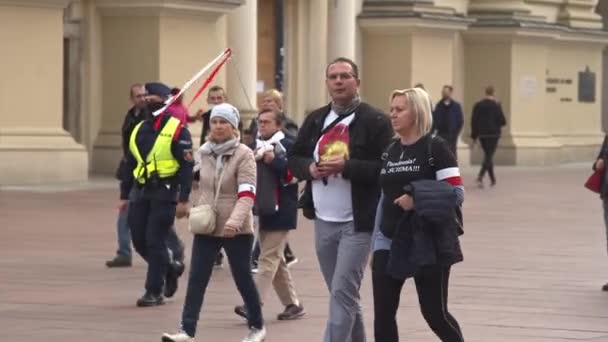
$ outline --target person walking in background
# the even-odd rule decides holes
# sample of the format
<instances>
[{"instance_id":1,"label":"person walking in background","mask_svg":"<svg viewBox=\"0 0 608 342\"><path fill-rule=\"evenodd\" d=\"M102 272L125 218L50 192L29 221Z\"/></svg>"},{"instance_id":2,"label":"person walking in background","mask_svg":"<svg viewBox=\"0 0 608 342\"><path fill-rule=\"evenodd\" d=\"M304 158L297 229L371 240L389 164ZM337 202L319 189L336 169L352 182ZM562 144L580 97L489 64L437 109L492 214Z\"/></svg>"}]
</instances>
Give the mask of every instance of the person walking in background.
<instances>
[{"instance_id":1,"label":"person walking in background","mask_svg":"<svg viewBox=\"0 0 608 342\"><path fill-rule=\"evenodd\" d=\"M282 130L285 120L282 113L267 109L258 114L258 121L259 135L254 152L257 164L257 192L254 212L259 218L258 232L260 251L260 255L258 263L259 271L256 277L256 284L263 304L269 289L273 286L285 310L278 315L278 320L291 320L296 319L304 315L304 309L297 296L293 280L284 256L285 247L290 231L297 228L297 206L298 186L287 166L287 153L295 140L291 137L286 135ZM243 317L247 317L246 306L237 306L234 312Z\"/></svg>"},{"instance_id":2,"label":"person walking in background","mask_svg":"<svg viewBox=\"0 0 608 342\"><path fill-rule=\"evenodd\" d=\"M435 106L433 114L433 126L432 131L436 131L436 134L444 139L448 144L453 154L457 157L457 144L459 136L463 126L464 120L462 108L460 104L452 98L453 91L453 87L449 85L445 85L442 90L442 98Z\"/></svg>"},{"instance_id":3,"label":"person walking in background","mask_svg":"<svg viewBox=\"0 0 608 342\"><path fill-rule=\"evenodd\" d=\"M202 123L202 127L200 141L200 147L206 142L206 138L210 129L210 114L213 107L221 103L225 103L228 99L226 92L221 86L215 85L210 88L209 89L207 97L208 110L199 109L196 116L201 118Z\"/></svg>"},{"instance_id":4,"label":"person walking in background","mask_svg":"<svg viewBox=\"0 0 608 342\"><path fill-rule=\"evenodd\" d=\"M478 139L483 150L484 156L482 164L476 181L480 189L484 187L483 179L487 171L490 178L491 186L496 186L496 179L493 159L501 134L501 128L506 125L506 120L500 104L495 97L495 90L493 86L488 86L485 90L485 98L475 104L473 108L471 123L471 137L474 145Z\"/></svg>"},{"instance_id":5,"label":"person walking in background","mask_svg":"<svg viewBox=\"0 0 608 342\"><path fill-rule=\"evenodd\" d=\"M168 243L169 236L176 233L173 227L174 219L185 217L188 212L192 178L193 156L191 136L187 128L183 127L180 121L166 112L155 117L150 116L135 126L131 132L125 170L121 180L121 208L129 207L128 221L135 250L147 262L148 266L145 283L145 293L137 302L137 306L142 307L162 305L164 301L163 296L172 297L177 290L178 280L184 270L184 264L174 254L169 252ZM170 96L163 84L148 84L148 96L158 97L161 101L150 100L148 104L151 113L165 106L162 101ZM132 190L135 195L129 195Z\"/></svg>"},{"instance_id":6,"label":"person walking in background","mask_svg":"<svg viewBox=\"0 0 608 342\"><path fill-rule=\"evenodd\" d=\"M122 156L116 174L116 178L120 180L126 166L126 157L129 152L129 139L132 129L140 122L144 120L147 114L146 107L146 97L147 93L144 85L137 83L130 86L130 99L132 106L125 116L121 130L122 138L121 142L122 152ZM117 222L117 227L118 249L114 258L110 260L106 261L106 266L110 268L115 267L130 267L132 263L131 235L127 220L128 212L128 206L119 210Z\"/></svg>"}]
</instances>

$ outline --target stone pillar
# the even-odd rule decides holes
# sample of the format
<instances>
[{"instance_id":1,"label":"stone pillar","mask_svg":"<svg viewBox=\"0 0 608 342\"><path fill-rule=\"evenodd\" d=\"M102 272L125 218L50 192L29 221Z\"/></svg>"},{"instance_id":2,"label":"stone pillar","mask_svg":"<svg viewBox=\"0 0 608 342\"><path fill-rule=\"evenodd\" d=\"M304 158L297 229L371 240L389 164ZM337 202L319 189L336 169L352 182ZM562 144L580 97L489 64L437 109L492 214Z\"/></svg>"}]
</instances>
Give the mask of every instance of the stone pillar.
<instances>
[{"instance_id":1,"label":"stone pillar","mask_svg":"<svg viewBox=\"0 0 608 342\"><path fill-rule=\"evenodd\" d=\"M285 13L286 21L290 24L285 26L286 58L286 80L285 95L287 107L287 112L291 118L301 123L307 114L311 111L327 103L328 96L325 84L325 68L328 58L327 54L328 40L328 0L312 0L308 1L289 0L285 1Z\"/></svg>"},{"instance_id":2,"label":"stone pillar","mask_svg":"<svg viewBox=\"0 0 608 342\"><path fill-rule=\"evenodd\" d=\"M108 174L114 172L121 155L121 139L120 130L125 114L129 108L129 89L131 84L160 81L171 87L175 86L180 87L205 64L222 51L225 47L225 32L221 24L221 17L237 6L234 2L230 4L213 1L197 1L187 7L181 6L182 1L144 0L125 1L113 0L97 0L96 4L101 14L102 58L102 113L100 130L94 146L93 159L93 171ZM194 142L200 133L200 124L189 125ZM189 104L189 98L197 87L196 83L185 95L185 103ZM218 76L217 83L222 84L223 76ZM200 100L191 110L195 111L200 104Z\"/></svg>"},{"instance_id":3,"label":"stone pillar","mask_svg":"<svg viewBox=\"0 0 608 342\"><path fill-rule=\"evenodd\" d=\"M0 32L0 44L7 47L3 52L0 67L0 90L0 111L2 118L0 128L0 175L0 185L6 185L82 181L88 177L87 150L75 141L63 128L63 16L67 0L26 0L14 1L0 0L0 21L2 25Z\"/></svg>"},{"instance_id":4,"label":"stone pillar","mask_svg":"<svg viewBox=\"0 0 608 342\"><path fill-rule=\"evenodd\" d=\"M227 19L228 45L233 51L232 59L228 62L227 69L227 89L229 102L239 109L241 113L241 117L244 127L248 126L250 121L255 115L257 111L257 30L257 0L247 0L245 4L230 13Z\"/></svg>"},{"instance_id":5,"label":"stone pillar","mask_svg":"<svg viewBox=\"0 0 608 342\"><path fill-rule=\"evenodd\" d=\"M328 43L328 58L330 61L338 57L346 57L355 60L357 55L356 44L356 20L358 3L354 0L328 0L329 7L328 14L328 32L329 36Z\"/></svg>"}]
</instances>

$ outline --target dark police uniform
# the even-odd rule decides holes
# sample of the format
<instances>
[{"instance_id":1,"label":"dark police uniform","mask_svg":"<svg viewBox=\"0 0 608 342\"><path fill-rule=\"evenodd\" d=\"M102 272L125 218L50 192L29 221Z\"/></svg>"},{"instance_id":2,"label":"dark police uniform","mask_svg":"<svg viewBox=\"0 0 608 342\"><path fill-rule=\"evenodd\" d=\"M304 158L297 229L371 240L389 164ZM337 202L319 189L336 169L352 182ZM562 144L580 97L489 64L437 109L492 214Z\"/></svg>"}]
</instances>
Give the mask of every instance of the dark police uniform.
<instances>
[{"instance_id":1,"label":"dark police uniform","mask_svg":"<svg viewBox=\"0 0 608 342\"><path fill-rule=\"evenodd\" d=\"M154 118L147 119L134 128L130 141L130 153L127 154L125 171L121 183L121 200L129 199L129 192L134 186L136 193L130 200L128 218L133 244L137 252L148 264L148 269L145 286L146 294L136 302L138 306L148 306L163 304L163 285L165 296L171 297L177 289L177 279L182 272L170 258L166 242L175 218L177 201L187 203L191 189L193 163L191 135L187 129L180 124L170 114L166 113Z\"/></svg>"}]
</instances>

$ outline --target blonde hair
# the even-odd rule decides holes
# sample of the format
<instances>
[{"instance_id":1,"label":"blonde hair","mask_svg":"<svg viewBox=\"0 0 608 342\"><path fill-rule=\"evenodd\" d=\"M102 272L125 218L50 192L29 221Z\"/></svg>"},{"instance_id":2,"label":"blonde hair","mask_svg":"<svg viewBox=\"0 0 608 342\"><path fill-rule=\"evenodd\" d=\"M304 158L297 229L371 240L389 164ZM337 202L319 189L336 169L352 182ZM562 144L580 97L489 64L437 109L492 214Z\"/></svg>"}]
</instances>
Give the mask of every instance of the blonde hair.
<instances>
[{"instance_id":1,"label":"blonde hair","mask_svg":"<svg viewBox=\"0 0 608 342\"><path fill-rule=\"evenodd\" d=\"M390 100L391 101L398 96L404 96L407 100L409 110L415 115L414 124L420 135L426 135L432 130L432 104L428 93L423 89L419 87L414 88L404 89L399 89L395 90L391 93Z\"/></svg>"},{"instance_id":2,"label":"blonde hair","mask_svg":"<svg viewBox=\"0 0 608 342\"><path fill-rule=\"evenodd\" d=\"M276 89L271 89L264 92L262 98L270 97L278 106L282 111L283 109L283 96L281 92Z\"/></svg>"}]
</instances>

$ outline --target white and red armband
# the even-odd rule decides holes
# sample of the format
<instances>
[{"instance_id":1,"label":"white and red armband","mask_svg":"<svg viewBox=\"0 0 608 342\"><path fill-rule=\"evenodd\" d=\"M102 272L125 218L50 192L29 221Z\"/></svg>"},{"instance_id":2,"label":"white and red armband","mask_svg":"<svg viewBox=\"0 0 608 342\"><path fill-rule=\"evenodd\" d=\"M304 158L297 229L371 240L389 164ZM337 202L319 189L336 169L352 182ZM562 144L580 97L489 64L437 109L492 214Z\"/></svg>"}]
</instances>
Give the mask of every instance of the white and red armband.
<instances>
[{"instance_id":1,"label":"white and red armband","mask_svg":"<svg viewBox=\"0 0 608 342\"><path fill-rule=\"evenodd\" d=\"M454 186L462 186L463 184L461 177L460 172L458 167L449 167L447 168L441 169L436 172L436 179L439 181L444 181Z\"/></svg>"},{"instance_id":2,"label":"white and red armband","mask_svg":"<svg viewBox=\"0 0 608 342\"><path fill-rule=\"evenodd\" d=\"M239 184L238 189L238 197L239 199L243 197L248 197L254 200L255 200L256 196L256 189L255 185L246 183L242 183L244 184Z\"/></svg>"}]
</instances>

